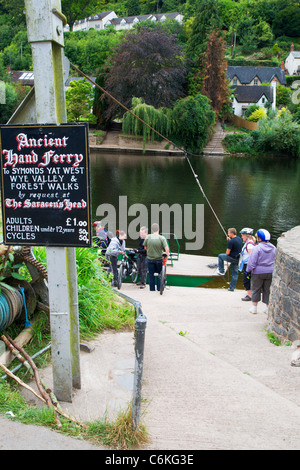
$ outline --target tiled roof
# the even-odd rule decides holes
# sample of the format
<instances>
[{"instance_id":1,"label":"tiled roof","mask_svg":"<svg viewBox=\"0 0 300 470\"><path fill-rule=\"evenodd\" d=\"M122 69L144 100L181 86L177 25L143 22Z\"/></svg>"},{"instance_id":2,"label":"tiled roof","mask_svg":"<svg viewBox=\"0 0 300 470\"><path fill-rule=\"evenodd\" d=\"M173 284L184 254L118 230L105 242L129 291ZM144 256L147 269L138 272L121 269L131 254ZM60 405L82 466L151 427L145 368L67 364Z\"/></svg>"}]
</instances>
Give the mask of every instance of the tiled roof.
<instances>
[{"instance_id":1,"label":"tiled roof","mask_svg":"<svg viewBox=\"0 0 300 470\"><path fill-rule=\"evenodd\" d=\"M84 19L85 20L81 20L75 21L74 25L75 24L78 24L83 22L87 20L88 19L90 21L97 20L101 20L107 16L111 13L115 13L112 11L104 11L106 12L102 12L98 14L96 14L94 15Z\"/></svg>"},{"instance_id":2,"label":"tiled roof","mask_svg":"<svg viewBox=\"0 0 300 470\"><path fill-rule=\"evenodd\" d=\"M285 76L284 71L281 67L269 67L239 66L227 66L227 77L231 80L236 76L242 84L249 84L253 79L257 77L262 83L267 82L271 82L275 76L282 85L286 85L286 80Z\"/></svg>"},{"instance_id":3,"label":"tiled roof","mask_svg":"<svg viewBox=\"0 0 300 470\"><path fill-rule=\"evenodd\" d=\"M256 103L260 100L263 95L266 97L269 102L273 103L273 90L271 86L235 86L233 90L233 94L238 102L251 103Z\"/></svg>"}]
</instances>

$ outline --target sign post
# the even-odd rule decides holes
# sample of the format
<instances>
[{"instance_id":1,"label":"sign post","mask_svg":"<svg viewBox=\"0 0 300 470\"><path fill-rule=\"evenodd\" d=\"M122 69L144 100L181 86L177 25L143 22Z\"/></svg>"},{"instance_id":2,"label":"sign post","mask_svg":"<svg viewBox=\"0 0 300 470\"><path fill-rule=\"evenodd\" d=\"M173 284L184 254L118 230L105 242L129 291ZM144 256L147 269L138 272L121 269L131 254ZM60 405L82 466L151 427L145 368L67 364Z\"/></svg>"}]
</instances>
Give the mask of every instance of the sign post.
<instances>
[{"instance_id":1,"label":"sign post","mask_svg":"<svg viewBox=\"0 0 300 470\"><path fill-rule=\"evenodd\" d=\"M25 0L28 39L32 46L33 67L35 79L35 91L37 123L41 125L31 130L25 128L17 130L18 134L11 138L17 146L16 150L10 145L2 146L8 153L2 154L3 170L7 170L3 180L6 190L11 191L11 197L1 196L14 201L4 203L7 211L14 209L9 205L17 203L16 210L22 210L22 215L6 215L10 218L23 218L24 223L15 221L11 224L6 220L6 241L13 244L12 235L13 230L7 229L10 224L20 228L15 231L19 239L18 244L29 243L32 236L31 244L43 244L48 237L47 260L52 352L53 382L54 392L60 401L72 402L72 387L80 388L80 354L76 267L75 244L65 242L66 238L79 237L79 228L84 228L88 233L84 235L89 241L84 245L88 247L90 242L88 227L79 227L76 220L89 221L83 217L79 220L78 215L80 211L88 211L89 200L75 207L73 203L79 204L80 200L74 199L76 180L71 181L72 176L76 179L80 175L60 173L66 168L78 168L74 164L81 163L74 155L81 153L73 150L62 152L64 145L72 145L72 137L60 132L62 126L53 126L67 121L66 114L63 68L64 52L63 27L66 20L61 12L61 0ZM12 176L28 176L21 194L15 193L16 187L12 187ZM39 180L34 181L34 174L15 175L17 168L21 170L27 168L37 168ZM61 168L56 173L57 178L50 183L50 168ZM75 230L71 232L65 232L67 237L59 238L62 234L57 227ZM28 187L34 183L45 184L35 190ZM25 155L31 155L33 164L25 163ZM70 153L74 156L68 160L66 156L63 160L59 155ZM40 194L40 201L45 204L37 206L38 198L32 194ZM62 147L51 146L50 138L57 139L55 144ZM33 140L27 142L20 134L25 134ZM57 186L64 183L69 185L70 190ZM36 214L42 214L41 220L36 223ZM53 134L49 133L49 129L43 129L43 125L49 125ZM3 138L8 144L10 138L6 133ZM65 208L55 207L62 202ZM13 133L14 129L10 128L6 131ZM21 183L20 177L14 183ZM60 191L65 191L65 196L61 195ZM49 224L44 224L49 216ZM60 184L59 176L64 177ZM42 180L45 175L48 179ZM24 160L19 156L23 154ZM69 204L70 211L66 208ZM42 175L41 169L45 170Z\"/></svg>"}]
</instances>

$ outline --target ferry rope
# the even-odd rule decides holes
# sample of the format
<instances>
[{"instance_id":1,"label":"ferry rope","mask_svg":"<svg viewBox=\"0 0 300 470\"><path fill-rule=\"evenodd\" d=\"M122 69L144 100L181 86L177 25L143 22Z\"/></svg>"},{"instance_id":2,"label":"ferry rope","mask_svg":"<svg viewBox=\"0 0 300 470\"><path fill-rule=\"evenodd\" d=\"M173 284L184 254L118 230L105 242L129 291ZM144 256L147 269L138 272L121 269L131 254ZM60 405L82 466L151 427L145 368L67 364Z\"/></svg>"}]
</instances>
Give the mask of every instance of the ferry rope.
<instances>
[{"instance_id":1,"label":"ferry rope","mask_svg":"<svg viewBox=\"0 0 300 470\"><path fill-rule=\"evenodd\" d=\"M111 99L133 116L158 135L167 142L175 147L179 150L183 152L192 172L196 182L198 186L201 191L204 198L207 202L215 217L227 239L227 234L218 217L206 195L199 181L198 176L195 172L193 167L188 156L188 152L184 149L180 147L163 135L161 134L129 109L123 104L114 97L107 91L89 77L77 67L74 64L70 63L70 66L82 76L100 90ZM200 156L202 155L197 155L189 152L190 155L195 156Z\"/></svg>"}]
</instances>

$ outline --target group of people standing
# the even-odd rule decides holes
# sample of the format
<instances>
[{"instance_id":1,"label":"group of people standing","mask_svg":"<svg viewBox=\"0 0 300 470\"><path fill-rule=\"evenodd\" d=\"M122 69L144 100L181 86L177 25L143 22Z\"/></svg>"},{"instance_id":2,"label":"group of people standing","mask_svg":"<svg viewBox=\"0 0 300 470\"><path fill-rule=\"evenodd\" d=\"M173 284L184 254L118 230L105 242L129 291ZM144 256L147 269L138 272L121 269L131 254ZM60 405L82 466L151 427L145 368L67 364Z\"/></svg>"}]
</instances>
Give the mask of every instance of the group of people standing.
<instances>
[{"instance_id":1,"label":"group of people standing","mask_svg":"<svg viewBox=\"0 0 300 470\"><path fill-rule=\"evenodd\" d=\"M218 269L217 274L222 276L225 274L224 261L230 262L232 269L231 281L228 290L234 292L238 279L239 272L243 273L243 284L247 294L241 300L252 302L250 313L257 313L257 306L260 299L266 306L264 311L268 310L271 281L276 253L276 247L270 242L271 236L266 229L259 229L254 237L252 228L245 227L240 231L241 237L237 236L237 230L233 228L228 228L227 247L226 253L218 254ZM149 287L150 291L160 290L160 278L163 262L163 254L166 253L166 262L170 254L167 241L165 237L159 234L159 224L153 223L151 229L151 234L148 234L148 227L141 227L140 234L136 251L139 255L138 264L140 279L139 285L141 289L146 288L147 275L149 275ZM118 256L125 253L126 232L118 229L114 238L99 222L95 224L98 246L103 248L105 256L110 263L110 270L113 275L113 285L117 287L117 270Z\"/></svg>"},{"instance_id":2,"label":"group of people standing","mask_svg":"<svg viewBox=\"0 0 300 470\"><path fill-rule=\"evenodd\" d=\"M237 230L233 228L228 229L228 240L226 253L219 254L218 259L218 268L217 275L225 275L224 265L224 261L231 262L232 274L228 291L234 291L237 283L239 271L243 273L243 284L246 291L246 296L241 300L246 301L251 301L252 305L249 311L255 315L257 312L257 306L260 299L265 305L265 313L268 309L273 269L276 253L276 247L270 242L271 236L267 230L263 229L258 230L255 237L253 235L254 232L252 228L245 227L240 231L241 238L237 236Z\"/></svg>"},{"instance_id":3,"label":"group of people standing","mask_svg":"<svg viewBox=\"0 0 300 470\"><path fill-rule=\"evenodd\" d=\"M159 224L153 223L151 229L152 234L148 234L148 228L144 226L140 228L140 234L136 251L139 255L138 260L138 267L140 278L139 286L142 289L146 288L147 274L149 275L149 285L150 291L155 291L155 287L160 292L160 279L159 274L161 273L163 260L163 253L166 253L166 262L169 256L169 249L167 241L165 237L159 234ZM110 264L109 268L113 275L113 286L117 288L117 272L118 256L125 253L125 241L127 236L125 232L121 230L117 230L116 235L107 242L106 236L108 232L99 224L95 225L97 238L102 242L96 244L101 248L103 248L105 256ZM102 244L105 237L105 246ZM101 239L100 232L103 234Z\"/></svg>"}]
</instances>

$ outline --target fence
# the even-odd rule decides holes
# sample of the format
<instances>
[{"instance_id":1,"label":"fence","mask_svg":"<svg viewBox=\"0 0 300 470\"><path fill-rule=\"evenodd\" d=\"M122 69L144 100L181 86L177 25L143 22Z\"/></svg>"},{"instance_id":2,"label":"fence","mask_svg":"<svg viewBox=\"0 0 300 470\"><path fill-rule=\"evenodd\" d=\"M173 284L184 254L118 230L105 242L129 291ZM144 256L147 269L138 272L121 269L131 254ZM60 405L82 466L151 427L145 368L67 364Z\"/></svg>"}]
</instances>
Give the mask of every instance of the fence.
<instances>
[{"instance_id":1,"label":"fence","mask_svg":"<svg viewBox=\"0 0 300 470\"><path fill-rule=\"evenodd\" d=\"M240 127L253 131L257 129L257 123L255 122L248 121L238 116L234 115L231 117L231 121L238 127Z\"/></svg>"}]
</instances>

